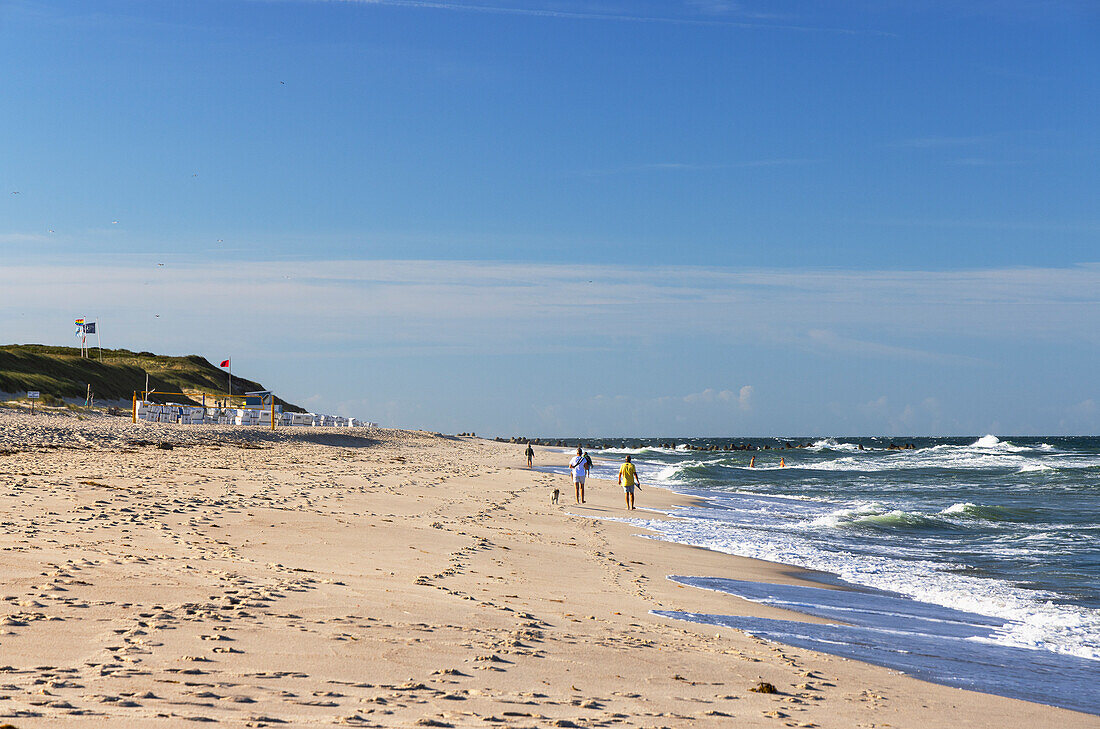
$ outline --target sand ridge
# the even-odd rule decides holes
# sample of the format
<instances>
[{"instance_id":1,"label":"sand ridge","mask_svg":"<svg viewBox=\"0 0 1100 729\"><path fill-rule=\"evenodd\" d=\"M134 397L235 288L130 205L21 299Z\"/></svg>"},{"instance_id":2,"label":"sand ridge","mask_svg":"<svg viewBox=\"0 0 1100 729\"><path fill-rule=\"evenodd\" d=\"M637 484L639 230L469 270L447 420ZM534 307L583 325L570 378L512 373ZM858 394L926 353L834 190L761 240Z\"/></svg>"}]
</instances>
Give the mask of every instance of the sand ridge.
<instances>
[{"instance_id":1,"label":"sand ridge","mask_svg":"<svg viewBox=\"0 0 1100 729\"><path fill-rule=\"evenodd\" d=\"M122 418L0 413L0 570L0 718L17 726L192 726L199 722L244 726L767 726L1097 726L1096 717L927 684L889 671L650 615L654 608L792 617L787 613L670 582L668 574L703 574L798 582L797 570L638 537L637 526L592 517L627 517L616 485L591 481L588 505L575 508L565 477L522 469L522 447L415 432L378 430L362 435L315 428L268 431L220 426L135 425ZM680 497L644 487L637 505L671 509ZM756 694L748 690L762 680L776 685L779 694ZM552 487L562 488L562 505L548 503ZM537 461L563 456L540 449Z\"/></svg>"}]
</instances>

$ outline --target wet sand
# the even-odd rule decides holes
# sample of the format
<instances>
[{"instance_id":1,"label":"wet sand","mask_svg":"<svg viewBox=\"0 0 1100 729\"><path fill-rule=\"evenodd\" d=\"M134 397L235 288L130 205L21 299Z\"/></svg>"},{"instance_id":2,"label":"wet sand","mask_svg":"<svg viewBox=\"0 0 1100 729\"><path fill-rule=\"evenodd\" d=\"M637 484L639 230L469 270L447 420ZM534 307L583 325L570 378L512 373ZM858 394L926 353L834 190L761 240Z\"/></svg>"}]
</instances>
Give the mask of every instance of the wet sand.
<instances>
[{"instance_id":1,"label":"wet sand","mask_svg":"<svg viewBox=\"0 0 1100 729\"><path fill-rule=\"evenodd\" d=\"M135 726L190 727L206 721L235 726L546 726L1097 727L1098 717L920 682L889 670L762 641L738 632L668 620L649 614L656 609L811 619L668 581L667 575L705 575L801 584L798 569L642 538L634 526L590 517L627 517L617 485L590 481L586 506L575 507L566 477L526 470L522 447L408 431L302 428L279 430L131 423L125 418L0 412L0 624L0 722L20 727ZM671 509L682 497L643 487L637 506ZM750 691L760 680L775 684L774 696ZM564 457L540 449L535 464ZM549 504L554 485L562 489L561 505Z\"/></svg>"}]
</instances>

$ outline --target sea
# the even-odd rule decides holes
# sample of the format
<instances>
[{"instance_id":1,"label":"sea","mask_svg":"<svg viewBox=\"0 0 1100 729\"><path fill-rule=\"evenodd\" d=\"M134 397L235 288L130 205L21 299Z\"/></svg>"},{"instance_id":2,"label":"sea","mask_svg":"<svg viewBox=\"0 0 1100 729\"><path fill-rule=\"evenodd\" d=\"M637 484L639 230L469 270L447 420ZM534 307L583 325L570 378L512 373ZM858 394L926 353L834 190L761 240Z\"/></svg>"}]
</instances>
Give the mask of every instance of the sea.
<instances>
[{"instance_id":1,"label":"sea","mask_svg":"<svg viewBox=\"0 0 1100 729\"><path fill-rule=\"evenodd\" d=\"M565 447L584 446L594 459L594 477L615 480L624 455L633 455L643 487L637 496L638 510L620 519L648 528L650 537L812 569L821 587L796 587L739 581L731 575L672 575L671 580L836 621L824 624L722 615L664 612L666 618L733 627L766 639L887 667L933 682L1043 703L1100 715L1100 437L1002 437L986 435L958 438L564 439ZM697 505L675 511L674 521L646 517L645 488L657 486L698 498ZM725 450L732 445L756 450Z\"/></svg>"}]
</instances>

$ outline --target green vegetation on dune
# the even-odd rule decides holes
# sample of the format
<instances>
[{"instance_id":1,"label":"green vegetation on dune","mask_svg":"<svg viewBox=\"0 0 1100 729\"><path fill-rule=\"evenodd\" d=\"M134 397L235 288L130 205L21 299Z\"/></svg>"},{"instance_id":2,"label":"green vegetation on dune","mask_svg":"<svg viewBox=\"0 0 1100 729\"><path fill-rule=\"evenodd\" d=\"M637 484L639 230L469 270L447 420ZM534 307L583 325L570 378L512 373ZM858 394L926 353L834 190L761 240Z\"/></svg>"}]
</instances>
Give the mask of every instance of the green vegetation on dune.
<instances>
[{"instance_id":1,"label":"green vegetation on dune","mask_svg":"<svg viewBox=\"0 0 1100 729\"><path fill-rule=\"evenodd\" d=\"M94 358L81 358L79 348L41 345L0 345L0 391L15 394L30 390L39 390L45 395L84 399L89 383L96 400L130 400L134 392L144 390L147 374L150 389L165 392L180 392L190 394L194 402L201 402L203 392L209 397L225 397L228 382L227 373L199 355L165 356L122 349L103 349L101 362L98 350L92 350ZM233 375L233 395L241 395L248 391L266 390L260 383ZM276 398L286 411L305 412L302 408Z\"/></svg>"}]
</instances>

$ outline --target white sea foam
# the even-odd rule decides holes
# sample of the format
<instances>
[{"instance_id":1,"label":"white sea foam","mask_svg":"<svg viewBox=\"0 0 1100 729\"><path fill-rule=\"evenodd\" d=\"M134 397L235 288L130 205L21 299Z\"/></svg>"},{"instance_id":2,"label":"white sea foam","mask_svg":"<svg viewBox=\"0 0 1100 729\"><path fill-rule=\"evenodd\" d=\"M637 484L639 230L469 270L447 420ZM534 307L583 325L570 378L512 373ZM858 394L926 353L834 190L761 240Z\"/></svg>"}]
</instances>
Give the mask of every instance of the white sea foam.
<instances>
[{"instance_id":1,"label":"white sea foam","mask_svg":"<svg viewBox=\"0 0 1100 729\"><path fill-rule=\"evenodd\" d=\"M767 499L783 499L797 501L822 502L823 500L819 498L811 496L792 494L766 494ZM731 493L739 495L750 496L758 498L762 496L759 492L747 491L735 491Z\"/></svg>"},{"instance_id":2,"label":"white sea foam","mask_svg":"<svg viewBox=\"0 0 1100 729\"><path fill-rule=\"evenodd\" d=\"M823 450L846 451L851 451L855 452L861 450L857 444L839 442L832 438L825 438L814 442L806 449L819 452Z\"/></svg>"},{"instance_id":3,"label":"white sea foam","mask_svg":"<svg viewBox=\"0 0 1100 729\"><path fill-rule=\"evenodd\" d=\"M797 463L798 468L809 470L866 472L870 473L897 470L929 468L974 470L979 469L1001 468L1028 471L1050 466L1046 456L1029 456L1014 452L967 446L937 446L915 451L901 451L885 454L879 453L875 458L844 456L830 460L813 463ZM1059 467L1066 466L1089 467L1100 466L1100 458L1084 458L1057 462Z\"/></svg>"},{"instance_id":4,"label":"white sea foam","mask_svg":"<svg viewBox=\"0 0 1100 729\"><path fill-rule=\"evenodd\" d=\"M1054 468L1044 463L1026 463L1021 465L1018 472L1021 473L1042 472L1055 470Z\"/></svg>"},{"instance_id":5,"label":"white sea foam","mask_svg":"<svg viewBox=\"0 0 1100 729\"><path fill-rule=\"evenodd\" d=\"M809 527L842 527L857 526L902 527L943 526L949 523L962 524L973 520L1002 521L1010 518L1010 513L1000 507L979 505L972 502L962 502L956 503L936 513L929 513L893 508L877 502L862 502L846 508L837 509L809 521ZM1031 527L1049 529L1050 525L1020 525L1024 528Z\"/></svg>"},{"instance_id":6,"label":"white sea foam","mask_svg":"<svg viewBox=\"0 0 1100 729\"><path fill-rule=\"evenodd\" d=\"M1032 448L1025 446L1018 446L1007 441L1002 440L991 434L987 434L974 442L968 447L973 448L1006 452L1018 452L1032 450Z\"/></svg>"}]
</instances>

